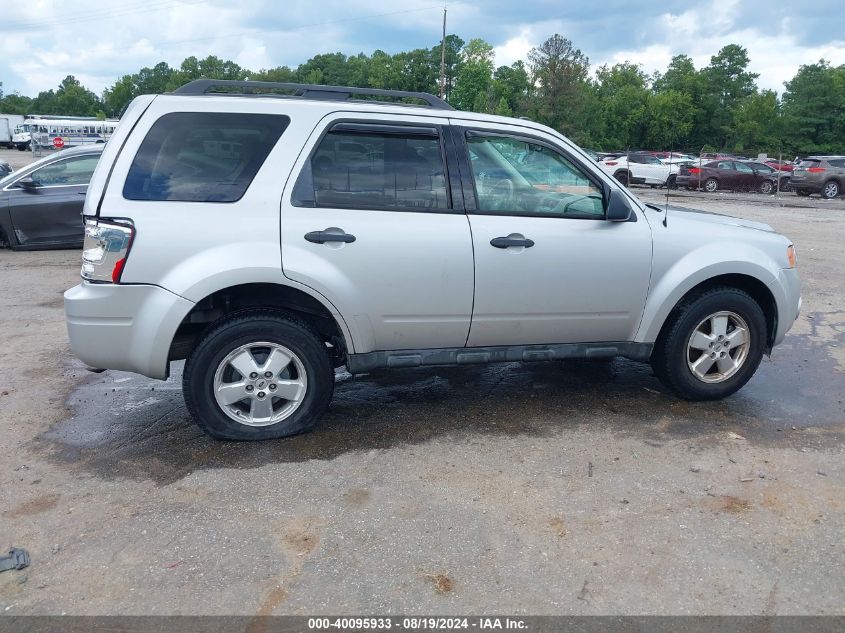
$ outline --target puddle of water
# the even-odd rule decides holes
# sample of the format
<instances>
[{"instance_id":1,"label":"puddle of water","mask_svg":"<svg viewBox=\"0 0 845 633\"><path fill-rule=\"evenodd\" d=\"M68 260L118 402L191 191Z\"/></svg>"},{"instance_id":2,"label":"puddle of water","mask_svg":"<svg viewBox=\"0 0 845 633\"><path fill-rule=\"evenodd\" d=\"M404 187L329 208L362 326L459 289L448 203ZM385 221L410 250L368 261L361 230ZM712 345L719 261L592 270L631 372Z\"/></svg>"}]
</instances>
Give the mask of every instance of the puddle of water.
<instances>
[{"instance_id":1,"label":"puddle of water","mask_svg":"<svg viewBox=\"0 0 845 633\"><path fill-rule=\"evenodd\" d=\"M67 400L73 416L55 425L41 440L57 460L78 465L102 477L149 478L166 485L199 468L256 467L267 463L330 459L345 453L420 443L443 436L461 440L472 435L551 436L584 425L651 440L678 437L712 437L732 429L755 443L808 447L812 439L791 429L820 429L813 437L819 446L845 439L845 373L837 370L825 347L804 336L790 336L770 360L766 359L751 382L735 396L719 402L689 403L670 396L653 376L649 366L620 359L610 362L583 361L386 370L354 378L343 372L337 373L334 399L327 414L312 432L283 440L253 443L218 442L205 436L189 418L181 394L181 364L174 364L171 378L165 383L111 370L89 378Z\"/></svg>"}]
</instances>

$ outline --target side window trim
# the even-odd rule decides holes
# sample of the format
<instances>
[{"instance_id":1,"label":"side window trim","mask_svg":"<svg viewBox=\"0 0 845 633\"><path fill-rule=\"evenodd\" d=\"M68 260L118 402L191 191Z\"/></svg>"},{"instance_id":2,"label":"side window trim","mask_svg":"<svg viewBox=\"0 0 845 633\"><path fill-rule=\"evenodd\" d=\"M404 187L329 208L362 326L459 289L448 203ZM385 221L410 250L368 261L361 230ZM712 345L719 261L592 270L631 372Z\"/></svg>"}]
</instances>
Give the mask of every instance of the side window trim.
<instances>
[{"instance_id":1,"label":"side window trim","mask_svg":"<svg viewBox=\"0 0 845 633\"><path fill-rule=\"evenodd\" d=\"M519 142L525 142L540 145L560 154L574 165L579 168L582 174L602 192L603 204L606 210L610 192L610 188L587 169L582 161L565 150L542 137L522 132L499 128L495 129L482 129L459 125L453 125L453 136L459 144L461 178L463 182L463 189L467 213L477 215L504 215L498 212L479 210L478 205L478 197L476 185L469 159L469 149L466 139L473 136L480 137L510 138ZM538 213L511 212L516 216L531 217L540 217L552 219L581 220L598 220L605 221L606 217L591 217L580 215L572 215L567 217ZM637 222L637 215L634 211L628 221Z\"/></svg>"},{"instance_id":2,"label":"side window trim","mask_svg":"<svg viewBox=\"0 0 845 633\"><path fill-rule=\"evenodd\" d=\"M453 170L452 165L456 154L448 126L440 123L410 125L399 121L346 118L340 118L329 122L320 132L297 175L288 199L291 206L302 208L345 208L364 211L386 211L402 213L464 214L464 197L454 190ZM442 209L379 207L322 207L315 202L313 175L311 164L326 137L332 132L392 134L410 136L437 138L442 162L447 198L447 207Z\"/></svg>"}]
</instances>

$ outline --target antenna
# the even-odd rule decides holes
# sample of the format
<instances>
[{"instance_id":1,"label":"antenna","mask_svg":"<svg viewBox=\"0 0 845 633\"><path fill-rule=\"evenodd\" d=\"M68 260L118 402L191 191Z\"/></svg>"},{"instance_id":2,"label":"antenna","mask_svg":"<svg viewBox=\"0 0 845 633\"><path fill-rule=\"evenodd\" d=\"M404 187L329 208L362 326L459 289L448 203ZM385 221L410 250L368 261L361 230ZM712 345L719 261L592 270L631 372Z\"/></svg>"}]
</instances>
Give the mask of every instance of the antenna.
<instances>
[{"instance_id":1,"label":"antenna","mask_svg":"<svg viewBox=\"0 0 845 633\"><path fill-rule=\"evenodd\" d=\"M442 36L441 45L440 76L440 92L439 97L444 100L445 96L445 47L446 25L447 8L444 3L443 16Z\"/></svg>"},{"instance_id":2,"label":"antenna","mask_svg":"<svg viewBox=\"0 0 845 633\"><path fill-rule=\"evenodd\" d=\"M666 187L666 200L664 213L663 226L667 228L668 224L669 197L670 187L669 182L671 181L671 177L674 160L673 153L674 155L674 148L673 138L670 136L669 168L669 175L667 176Z\"/></svg>"}]
</instances>

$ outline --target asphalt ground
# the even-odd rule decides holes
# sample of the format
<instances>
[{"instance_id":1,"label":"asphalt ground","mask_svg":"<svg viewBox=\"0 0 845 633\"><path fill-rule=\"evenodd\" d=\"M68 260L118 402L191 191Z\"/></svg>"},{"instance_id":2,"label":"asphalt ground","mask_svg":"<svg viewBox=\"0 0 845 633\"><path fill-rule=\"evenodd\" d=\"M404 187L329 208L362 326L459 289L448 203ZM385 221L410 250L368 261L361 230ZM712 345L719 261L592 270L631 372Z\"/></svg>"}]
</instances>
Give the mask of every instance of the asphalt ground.
<instances>
[{"instance_id":1,"label":"asphalt ground","mask_svg":"<svg viewBox=\"0 0 845 633\"><path fill-rule=\"evenodd\" d=\"M803 312L785 341L743 390L722 402L689 404L667 393L646 365L620 360L611 363L567 362L412 369L352 377L339 371L334 400L324 420L309 435L263 443L223 443L204 437L187 415L180 393L180 367L166 383L114 371L93 374L69 354L61 292L78 282L79 252L0 252L0 545L28 548L33 563L25 570L0 573L0 614L305 614L324 613L717 614L845 614L845 271L845 203L752 194L670 192L673 204L765 221L795 240L804 286ZM665 190L635 189L653 203L664 200Z\"/></svg>"}]
</instances>

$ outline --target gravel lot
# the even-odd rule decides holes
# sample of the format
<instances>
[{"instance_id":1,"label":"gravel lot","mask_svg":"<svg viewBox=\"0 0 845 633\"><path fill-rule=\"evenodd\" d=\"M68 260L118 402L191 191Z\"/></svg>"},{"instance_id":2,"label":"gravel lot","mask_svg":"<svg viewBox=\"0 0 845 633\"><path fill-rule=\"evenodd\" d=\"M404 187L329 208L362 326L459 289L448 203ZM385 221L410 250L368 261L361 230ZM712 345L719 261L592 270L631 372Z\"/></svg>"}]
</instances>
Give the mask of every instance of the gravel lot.
<instances>
[{"instance_id":1,"label":"gravel lot","mask_svg":"<svg viewBox=\"0 0 845 633\"><path fill-rule=\"evenodd\" d=\"M621 360L405 370L353 378L341 373L330 413L313 433L282 441L246 444L214 442L202 435L188 418L181 398L179 370L164 383L118 372L90 373L69 354L60 295L78 280L78 252L0 253L0 544L28 548L32 567L0 574L0 614L297 614L330 613L720 614L845 614L845 281L845 202L730 194L711 196L678 191L673 203L767 222L796 241L805 288L803 313L786 340L742 392L723 402L691 404L667 395L647 366ZM651 201L663 200L664 192L642 188L636 191Z\"/></svg>"}]
</instances>

